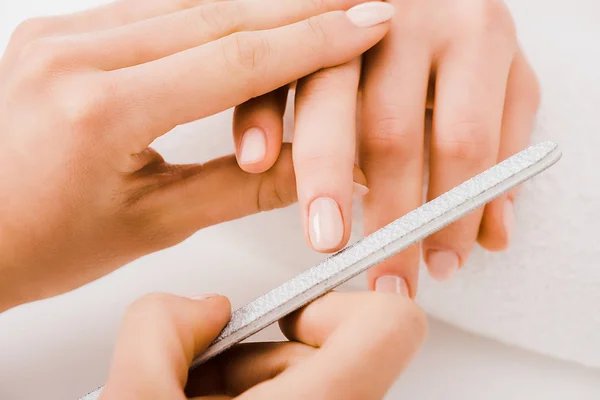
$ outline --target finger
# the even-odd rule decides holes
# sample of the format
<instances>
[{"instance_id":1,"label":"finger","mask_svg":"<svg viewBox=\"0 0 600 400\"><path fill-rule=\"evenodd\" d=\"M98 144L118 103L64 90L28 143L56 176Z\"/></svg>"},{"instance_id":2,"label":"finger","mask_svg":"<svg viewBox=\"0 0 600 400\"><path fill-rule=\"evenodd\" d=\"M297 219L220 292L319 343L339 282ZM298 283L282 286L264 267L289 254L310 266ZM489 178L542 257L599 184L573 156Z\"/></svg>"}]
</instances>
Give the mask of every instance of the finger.
<instances>
[{"instance_id":1,"label":"finger","mask_svg":"<svg viewBox=\"0 0 600 400\"><path fill-rule=\"evenodd\" d=\"M19 25L13 34L5 53L6 61L2 66L6 68L12 67L17 59L16 55L20 53L29 43L39 39L101 31L111 29L162 15L168 14L209 2L213 2L221 0L117 0L110 3L70 14L53 16L39 17L26 20ZM71 54L78 54L73 51L82 49L74 44L70 48ZM84 54L89 53L89 49L84 49ZM130 47L126 52L132 52Z\"/></svg>"},{"instance_id":2,"label":"finger","mask_svg":"<svg viewBox=\"0 0 600 400\"><path fill-rule=\"evenodd\" d=\"M298 197L303 216L302 220L308 243L317 251L326 252L337 250L348 241L351 231L352 209L352 198L354 190L353 172L355 163L356 111L357 94L360 74L360 58L337 67L322 70L299 81L296 89L295 126L293 148L293 157L296 176ZM369 191L366 187L361 186L363 192Z\"/></svg>"},{"instance_id":3,"label":"finger","mask_svg":"<svg viewBox=\"0 0 600 400\"><path fill-rule=\"evenodd\" d=\"M431 62L431 55L426 42L414 36L407 36L397 21L389 35L368 54L365 60L363 88L360 113L359 160L368 180L370 192L363 201L364 229L366 235L371 233L421 205L423 198L423 149L425 110ZM371 268L367 274L370 288L382 291L399 290L412 296L416 295L420 248L418 244Z\"/></svg>"},{"instance_id":4,"label":"finger","mask_svg":"<svg viewBox=\"0 0 600 400\"><path fill-rule=\"evenodd\" d=\"M230 316L230 305L228 300L222 296L209 295L197 300L188 299L164 294L153 294L145 297L133 304L126 313L116 345L114 356L107 383L102 393L107 398L166 398L174 393L181 392L185 386L189 366L195 356L202 352L214 339L226 324Z\"/></svg>"},{"instance_id":5,"label":"finger","mask_svg":"<svg viewBox=\"0 0 600 400\"><path fill-rule=\"evenodd\" d=\"M426 328L425 316L409 299L389 294L367 293L331 293L316 301L300 312L280 322L282 329L288 338L321 348L314 355L281 374L277 378L255 387L243 394L242 399L274 398L298 399L315 398L382 399L388 389L415 354L424 340Z\"/></svg>"},{"instance_id":6,"label":"finger","mask_svg":"<svg viewBox=\"0 0 600 400\"><path fill-rule=\"evenodd\" d=\"M109 70L128 67L152 61L208 43L236 32L264 30L288 25L325 12L349 7L361 0L338 0L282 2L274 2L270 0L232 0L226 1L214 2L126 25L85 35L70 37L68 41L73 54L100 69Z\"/></svg>"},{"instance_id":7,"label":"finger","mask_svg":"<svg viewBox=\"0 0 600 400\"><path fill-rule=\"evenodd\" d=\"M127 109L131 110L127 124L119 121L122 128L140 135L139 147L131 152L138 152L145 148L158 136L178 125L211 115L276 89L320 69L344 63L356 57L382 38L388 28L386 21L392 17L395 9L387 3L373 2L363 4L346 12L339 11L327 13L293 24L272 30L237 33L216 41L143 65L112 71L109 75L114 87L113 98L126 99Z\"/></svg>"},{"instance_id":8,"label":"finger","mask_svg":"<svg viewBox=\"0 0 600 400\"><path fill-rule=\"evenodd\" d=\"M29 43L37 39L59 36L72 35L106 30L193 7L205 3L219 0L117 0L107 4L69 14L34 18L22 22L14 32L7 50L7 56L19 52Z\"/></svg>"},{"instance_id":9,"label":"finger","mask_svg":"<svg viewBox=\"0 0 600 400\"><path fill-rule=\"evenodd\" d=\"M233 131L238 164L244 171L252 173L261 173L272 167L278 158L283 138L283 118L285 111L288 92L288 86L249 100L235 109L233 121Z\"/></svg>"},{"instance_id":10,"label":"finger","mask_svg":"<svg viewBox=\"0 0 600 400\"><path fill-rule=\"evenodd\" d=\"M69 35L104 30L179 11L218 0L117 0L112 2L69 14L41 17L25 21L16 31L16 40L21 44L43 37Z\"/></svg>"},{"instance_id":11,"label":"finger","mask_svg":"<svg viewBox=\"0 0 600 400\"><path fill-rule=\"evenodd\" d=\"M297 342L268 342L266 343L247 343L236 346L219 356L210 360L191 371L186 390L187 396L200 396L222 394L236 396L263 382L274 378L284 371L312 356L317 349Z\"/></svg>"},{"instance_id":12,"label":"finger","mask_svg":"<svg viewBox=\"0 0 600 400\"><path fill-rule=\"evenodd\" d=\"M502 134L498 162L502 161L520 151L528 145L540 99L540 91L537 79L523 53L518 52L511 67L508 80L506 97L502 122ZM486 206L478 236L479 243L488 250L504 250L508 245L514 228L515 220L514 203L517 193L517 189L515 189L493 201Z\"/></svg>"},{"instance_id":13,"label":"finger","mask_svg":"<svg viewBox=\"0 0 600 400\"><path fill-rule=\"evenodd\" d=\"M495 164L498 157L501 123L508 75L515 48L501 35L499 40L477 38L467 44L451 47L440 61L437 70L433 132L431 140L428 199L433 199ZM434 278L442 280L450 277L466 260L475 242L484 209L478 209L446 228L432 235L423 242L423 249L429 272Z\"/></svg>"},{"instance_id":14,"label":"finger","mask_svg":"<svg viewBox=\"0 0 600 400\"><path fill-rule=\"evenodd\" d=\"M131 195L130 210L144 226L135 225L133 235L139 237L142 242L158 248L163 248L178 243L203 228L257 213L287 206L296 201L295 181L290 146L286 145L282 150L281 155L274 167L262 174L250 174L240 170L234 156L230 156L211 161L202 165L184 165L163 167L159 170L144 171L148 176L138 176L138 194Z\"/></svg>"}]
</instances>

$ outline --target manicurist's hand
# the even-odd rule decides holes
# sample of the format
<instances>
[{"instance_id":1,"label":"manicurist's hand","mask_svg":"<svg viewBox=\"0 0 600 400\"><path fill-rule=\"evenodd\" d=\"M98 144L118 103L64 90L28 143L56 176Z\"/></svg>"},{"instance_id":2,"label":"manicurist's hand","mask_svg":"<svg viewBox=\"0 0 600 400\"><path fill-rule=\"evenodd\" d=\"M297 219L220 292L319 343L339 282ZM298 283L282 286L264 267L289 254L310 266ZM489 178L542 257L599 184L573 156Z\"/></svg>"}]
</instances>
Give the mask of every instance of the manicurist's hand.
<instances>
[{"instance_id":1,"label":"manicurist's hand","mask_svg":"<svg viewBox=\"0 0 600 400\"><path fill-rule=\"evenodd\" d=\"M140 256L176 244L203 227L288 204L296 199L290 150L285 148L272 170L258 176L240 171L233 156L200 165L170 165L148 145L176 126L206 117L278 88L318 70L349 62L371 47L386 34L393 11L390 6L370 3L354 9L359 0L298 1L242 0L216 2L159 0L121 0L93 10L66 16L43 18L25 22L16 32L0 65L0 156L4 165L0 172L0 310L25 302L65 292L95 279Z\"/></svg>"},{"instance_id":2,"label":"manicurist's hand","mask_svg":"<svg viewBox=\"0 0 600 400\"><path fill-rule=\"evenodd\" d=\"M299 81L296 88L293 156L300 204L308 242L319 252L337 251L350 237L352 193L363 194L365 233L370 233L421 205L423 201L423 186L427 186L426 199L432 199L524 148L528 142L539 100L539 90L535 76L518 45L511 15L503 2L498 0L389 0L398 9L389 34L362 59L362 81L360 60L356 59L343 65L325 69ZM465 263L476 241L489 250L501 250L508 246L514 223L514 202L517 194L513 191L426 239L422 245L423 256L433 277L447 279ZM287 89L282 89L245 103L237 109L235 127L239 163L245 171L260 173L273 165L281 142L282 117ZM370 288L416 293L421 245L417 245L369 270ZM356 185L352 172L356 155L366 176L366 187ZM357 90L361 94L357 108Z\"/></svg>"},{"instance_id":3,"label":"manicurist's hand","mask_svg":"<svg viewBox=\"0 0 600 400\"><path fill-rule=\"evenodd\" d=\"M396 295L373 293L334 293L327 295L280 322L280 327L290 342L250 344L240 345L187 374L189 366L193 358L207 348L229 319L230 306L226 298L218 296L195 300L167 295L151 295L135 303L126 313L116 347L108 380L100 398L101 400L196 399L292 400L319 399L370 400L381 399L421 346L425 336L426 324L423 314L410 299Z\"/></svg>"}]
</instances>

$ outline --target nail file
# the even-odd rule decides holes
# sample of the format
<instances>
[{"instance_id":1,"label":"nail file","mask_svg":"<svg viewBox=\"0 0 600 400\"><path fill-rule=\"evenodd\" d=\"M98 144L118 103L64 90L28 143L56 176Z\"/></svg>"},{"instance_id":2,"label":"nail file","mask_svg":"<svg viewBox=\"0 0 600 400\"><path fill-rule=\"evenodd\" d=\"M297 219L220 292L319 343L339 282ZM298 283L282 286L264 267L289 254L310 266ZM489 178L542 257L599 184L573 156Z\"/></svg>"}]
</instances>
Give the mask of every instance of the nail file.
<instances>
[{"instance_id":1,"label":"nail file","mask_svg":"<svg viewBox=\"0 0 600 400\"><path fill-rule=\"evenodd\" d=\"M207 350L193 361L192 368L219 354L321 296L380 262L416 243L469 213L481 207L495 198L550 167L560 159L561 153L557 145L551 142L544 142L528 148L491 168L358 241L307 270L232 313L231 320ZM94 400L98 398L102 388L99 388L78 400Z\"/></svg>"}]
</instances>

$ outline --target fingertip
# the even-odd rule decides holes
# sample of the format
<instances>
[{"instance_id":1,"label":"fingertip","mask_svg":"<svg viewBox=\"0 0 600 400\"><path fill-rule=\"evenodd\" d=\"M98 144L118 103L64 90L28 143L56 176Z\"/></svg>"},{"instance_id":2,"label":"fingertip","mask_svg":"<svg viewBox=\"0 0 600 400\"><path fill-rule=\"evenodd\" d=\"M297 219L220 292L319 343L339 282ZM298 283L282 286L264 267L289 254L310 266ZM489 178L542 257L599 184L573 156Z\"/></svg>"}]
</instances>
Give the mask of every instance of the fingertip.
<instances>
[{"instance_id":1,"label":"fingertip","mask_svg":"<svg viewBox=\"0 0 600 400\"><path fill-rule=\"evenodd\" d=\"M504 195L502 198L494 200L486 206L477 240L480 245L486 250L494 252L503 251L508 248L514 231L515 223L515 218L514 203L512 199Z\"/></svg>"},{"instance_id":2,"label":"fingertip","mask_svg":"<svg viewBox=\"0 0 600 400\"><path fill-rule=\"evenodd\" d=\"M430 276L439 281L445 281L451 278L460 268L460 257L456 252L449 250L436 250L430 249L425 254L425 260Z\"/></svg>"},{"instance_id":3,"label":"fingertip","mask_svg":"<svg viewBox=\"0 0 600 400\"><path fill-rule=\"evenodd\" d=\"M234 112L233 123L233 132L236 145L236 159L241 169L249 173L262 173L270 169L276 162L280 154L283 135L283 116L285 112L285 104L287 97L287 87L278 90L250 100L236 107Z\"/></svg>"},{"instance_id":4,"label":"fingertip","mask_svg":"<svg viewBox=\"0 0 600 400\"><path fill-rule=\"evenodd\" d=\"M239 150L237 153L237 157L238 163L242 169L250 167L257 164L262 164L265 160L267 153L267 139L265 130L260 127L251 127L242 133L239 146Z\"/></svg>"},{"instance_id":5,"label":"fingertip","mask_svg":"<svg viewBox=\"0 0 600 400\"><path fill-rule=\"evenodd\" d=\"M367 272L369 290L381 292L390 292L390 288L399 293L412 298L416 297L418 286L418 272L420 264L420 247L418 244L412 246L401 253L390 258L372 268ZM387 279L387 284L384 284Z\"/></svg>"}]
</instances>

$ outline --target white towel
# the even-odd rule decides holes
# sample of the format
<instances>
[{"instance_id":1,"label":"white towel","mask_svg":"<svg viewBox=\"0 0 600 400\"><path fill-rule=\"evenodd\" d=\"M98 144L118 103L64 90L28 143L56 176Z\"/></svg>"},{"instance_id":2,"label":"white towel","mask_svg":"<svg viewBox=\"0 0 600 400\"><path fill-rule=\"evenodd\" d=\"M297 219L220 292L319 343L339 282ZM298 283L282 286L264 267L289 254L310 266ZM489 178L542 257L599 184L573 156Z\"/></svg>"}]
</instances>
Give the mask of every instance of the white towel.
<instances>
[{"instance_id":1,"label":"white towel","mask_svg":"<svg viewBox=\"0 0 600 400\"><path fill-rule=\"evenodd\" d=\"M600 214L600 91L600 4L596 0L558 1L534 1L512 0L511 4L519 29L519 37L541 81L543 92L543 101L533 141L549 139L559 143L564 153L563 159L554 167L525 186L517 204L517 226L511 249L503 254L488 254L478 250L454 280L443 284L437 284L423 276L419 301L429 313L467 330L542 353L596 367L600 366Z\"/></svg>"}]
</instances>

